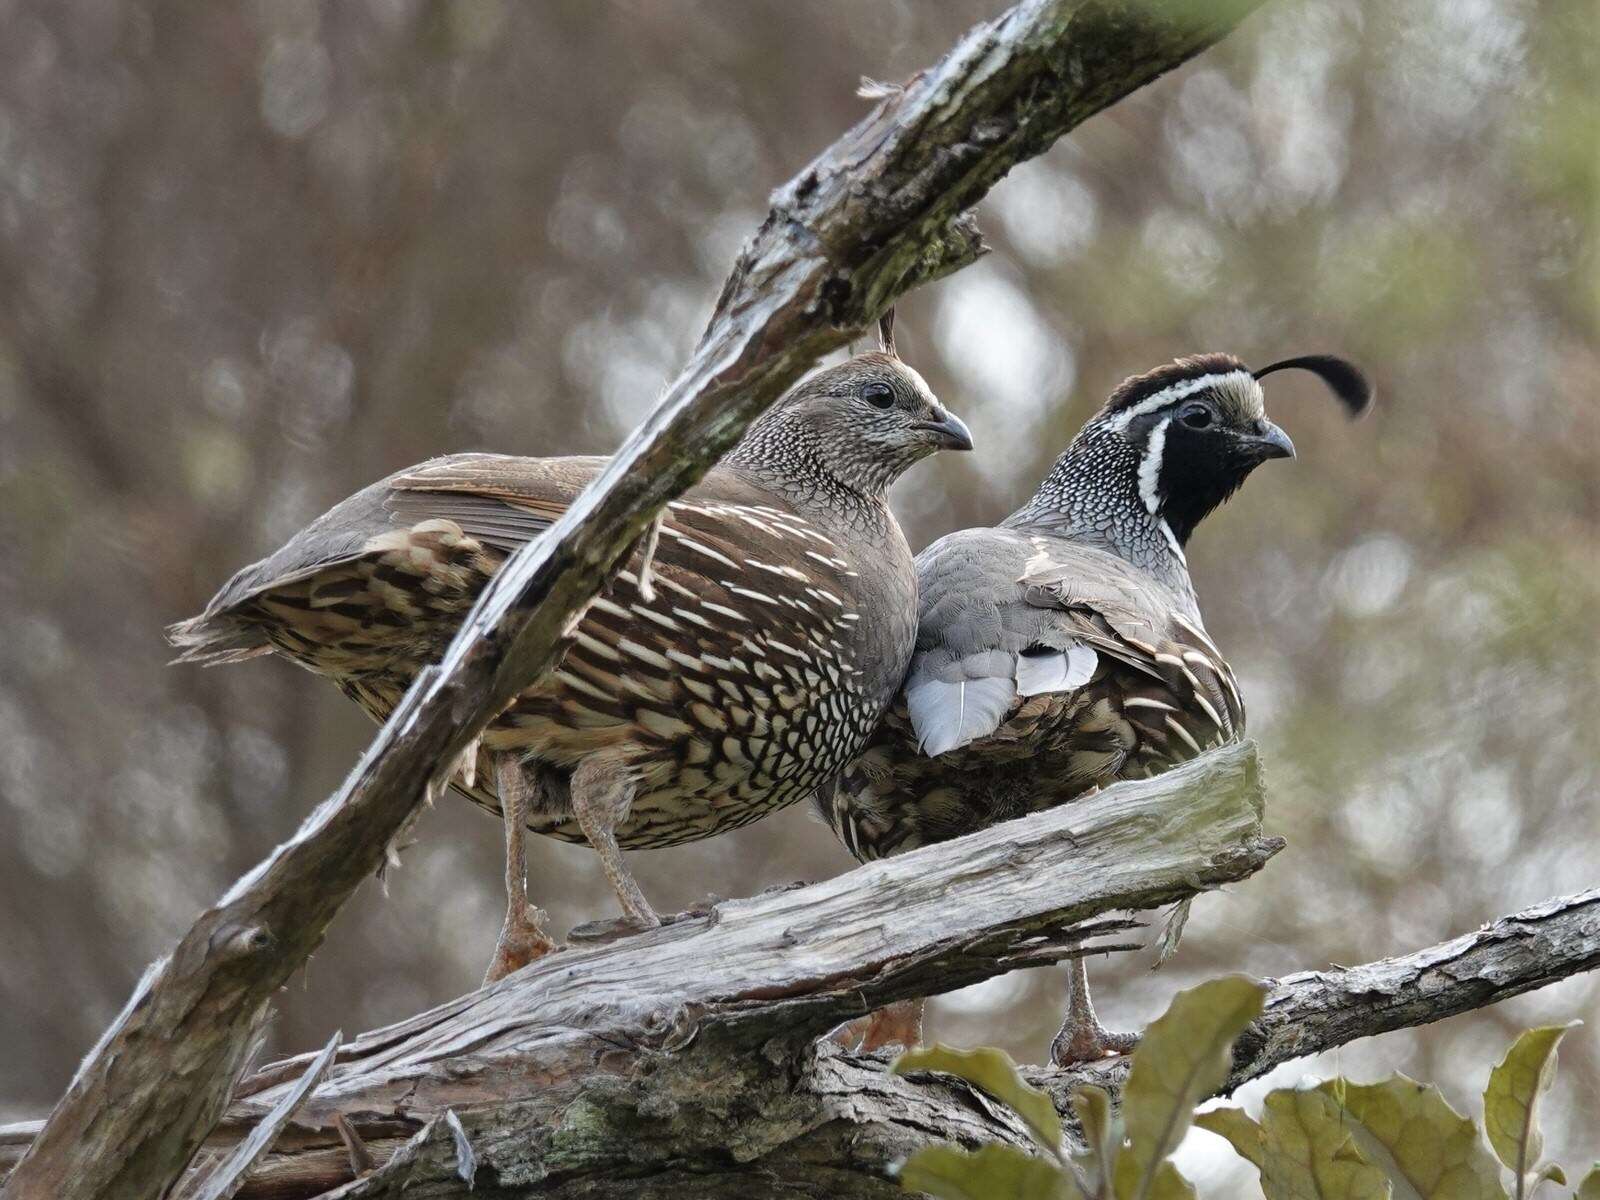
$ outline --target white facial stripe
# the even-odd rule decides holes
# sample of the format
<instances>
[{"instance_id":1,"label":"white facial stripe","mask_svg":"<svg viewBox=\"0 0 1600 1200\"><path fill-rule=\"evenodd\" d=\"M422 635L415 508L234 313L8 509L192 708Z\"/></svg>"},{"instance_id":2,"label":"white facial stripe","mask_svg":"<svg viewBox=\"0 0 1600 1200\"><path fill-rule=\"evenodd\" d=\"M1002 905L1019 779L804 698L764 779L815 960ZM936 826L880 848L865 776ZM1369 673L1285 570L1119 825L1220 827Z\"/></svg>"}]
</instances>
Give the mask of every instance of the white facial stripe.
<instances>
[{"instance_id":1,"label":"white facial stripe","mask_svg":"<svg viewBox=\"0 0 1600 1200\"><path fill-rule=\"evenodd\" d=\"M1167 429L1172 419L1169 415L1156 425L1149 435L1146 450L1137 473L1139 494L1148 512L1153 516L1157 514L1161 498L1158 490L1160 473L1162 468Z\"/></svg>"},{"instance_id":2,"label":"white facial stripe","mask_svg":"<svg viewBox=\"0 0 1600 1200\"><path fill-rule=\"evenodd\" d=\"M1159 523L1162 532L1171 550L1178 560L1186 566L1186 559L1182 547L1168 522L1163 518Z\"/></svg>"},{"instance_id":3,"label":"white facial stripe","mask_svg":"<svg viewBox=\"0 0 1600 1200\"><path fill-rule=\"evenodd\" d=\"M1252 399L1252 407L1258 410L1262 409L1260 385L1248 372L1243 370L1201 376L1171 385L1118 414L1106 426L1115 431L1122 431L1137 417L1153 412L1208 388L1233 389Z\"/></svg>"}]
</instances>

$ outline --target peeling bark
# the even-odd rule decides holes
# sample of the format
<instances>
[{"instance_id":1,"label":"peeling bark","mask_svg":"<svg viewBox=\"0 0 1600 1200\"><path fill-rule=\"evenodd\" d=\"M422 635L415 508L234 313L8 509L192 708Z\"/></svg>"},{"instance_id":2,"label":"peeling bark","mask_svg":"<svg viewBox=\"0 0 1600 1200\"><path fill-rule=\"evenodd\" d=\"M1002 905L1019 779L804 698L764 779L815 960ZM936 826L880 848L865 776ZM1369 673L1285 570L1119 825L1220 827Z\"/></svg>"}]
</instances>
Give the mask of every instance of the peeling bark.
<instances>
[{"instance_id":1,"label":"peeling bark","mask_svg":"<svg viewBox=\"0 0 1600 1200\"><path fill-rule=\"evenodd\" d=\"M836 1022L899 997L949 989L1022 965L1050 962L1128 935L1131 925L1111 912L1161 904L1254 871L1278 846L1260 831L1261 796L1252 748L1235 746L1151 781L1119 785L1064 808L856 870L829 882L708 905L651 932L592 941L543 960L495 985L350 1042L239 1196L260 1200L354 1197L886 1197L899 1194L892 1166L920 1146L1029 1141L1010 1113L955 1080L889 1075L887 1055L856 1055L815 1037ZM1481 1007L1600 965L1600 889L1544 902L1441 945L1344 970L1303 972L1272 982L1263 1016L1239 1041L1227 1091L1293 1058ZM310 1054L268 1066L246 1080L207 1148L225 1152L267 1120L306 1073ZM1116 1060L1079 1068L1027 1070L1064 1112L1071 1087L1088 1081L1119 1090L1127 1063ZM0 1128L0 1165L14 1160L39 1125ZM347 1147L347 1129L377 1166L361 1174Z\"/></svg>"}]
</instances>

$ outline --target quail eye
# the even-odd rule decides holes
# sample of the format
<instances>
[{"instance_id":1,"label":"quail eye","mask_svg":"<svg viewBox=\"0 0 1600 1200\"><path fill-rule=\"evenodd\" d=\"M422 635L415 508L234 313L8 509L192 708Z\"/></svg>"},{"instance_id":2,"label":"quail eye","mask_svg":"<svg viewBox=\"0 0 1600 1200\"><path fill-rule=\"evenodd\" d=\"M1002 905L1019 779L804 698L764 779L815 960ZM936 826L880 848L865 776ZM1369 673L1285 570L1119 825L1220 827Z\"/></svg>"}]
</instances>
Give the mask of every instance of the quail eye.
<instances>
[{"instance_id":1,"label":"quail eye","mask_svg":"<svg viewBox=\"0 0 1600 1200\"><path fill-rule=\"evenodd\" d=\"M1209 427L1213 421L1213 415L1209 408L1202 404L1195 404L1187 407L1179 414L1179 418L1186 427L1197 429L1203 429Z\"/></svg>"},{"instance_id":2,"label":"quail eye","mask_svg":"<svg viewBox=\"0 0 1600 1200\"><path fill-rule=\"evenodd\" d=\"M888 409L894 404L894 394L892 389L888 384L881 382L869 382L862 387L859 394L861 399L879 409Z\"/></svg>"}]
</instances>

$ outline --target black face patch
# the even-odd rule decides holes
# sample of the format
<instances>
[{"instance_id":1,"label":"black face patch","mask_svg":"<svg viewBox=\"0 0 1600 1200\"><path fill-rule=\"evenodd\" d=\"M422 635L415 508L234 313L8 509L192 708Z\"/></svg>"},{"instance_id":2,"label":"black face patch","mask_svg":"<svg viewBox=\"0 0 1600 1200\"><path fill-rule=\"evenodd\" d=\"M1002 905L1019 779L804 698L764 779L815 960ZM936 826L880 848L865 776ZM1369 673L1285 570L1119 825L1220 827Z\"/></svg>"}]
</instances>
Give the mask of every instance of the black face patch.
<instances>
[{"instance_id":1,"label":"black face patch","mask_svg":"<svg viewBox=\"0 0 1600 1200\"><path fill-rule=\"evenodd\" d=\"M1252 470L1264 460L1257 446L1234 428L1217 422L1203 429L1196 429L1175 418L1166 424L1159 481L1160 512L1180 543L1186 543L1198 524L1238 489Z\"/></svg>"}]
</instances>

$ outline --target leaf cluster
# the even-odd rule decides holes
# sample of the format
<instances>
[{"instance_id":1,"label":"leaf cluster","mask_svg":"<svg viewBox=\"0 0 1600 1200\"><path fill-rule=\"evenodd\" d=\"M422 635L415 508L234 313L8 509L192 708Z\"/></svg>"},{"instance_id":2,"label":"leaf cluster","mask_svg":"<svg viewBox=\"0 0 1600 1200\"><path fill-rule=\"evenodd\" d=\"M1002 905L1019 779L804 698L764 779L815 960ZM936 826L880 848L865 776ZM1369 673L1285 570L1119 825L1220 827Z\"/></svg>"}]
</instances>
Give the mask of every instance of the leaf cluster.
<instances>
[{"instance_id":1,"label":"leaf cluster","mask_svg":"<svg viewBox=\"0 0 1600 1200\"><path fill-rule=\"evenodd\" d=\"M1259 1119L1234 1106L1195 1111L1227 1084L1233 1043L1261 1011L1266 989L1253 980L1230 975L1182 992L1142 1036L1118 1105L1099 1086L1078 1087L1069 1100L1085 1135L1082 1148L1070 1146L1050 1096L1026 1083L1012 1060L998 1049L956 1050L942 1045L911 1051L895 1062L895 1072L936 1071L957 1077L1011 1109L1037 1150L993 1143L972 1151L945 1145L918 1150L900 1168L902 1186L944 1200L1186 1200L1196 1192L1169 1159L1192 1125L1219 1135L1258 1170L1264 1200L1526 1200L1546 1184L1568 1186L1561 1166L1545 1162L1538 1118L1539 1102L1553 1081L1558 1043L1572 1025L1535 1028L1519 1036L1490 1074L1483 1098L1483 1127L1453 1109L1436 1088L1397 1074L1371 1085L1335 1078L1309 1087L1277 1089L1266 1097ZM1571 1193L1573 1200L1600 1200L1600 1163Z\"/></svg>"}]
</instances>

